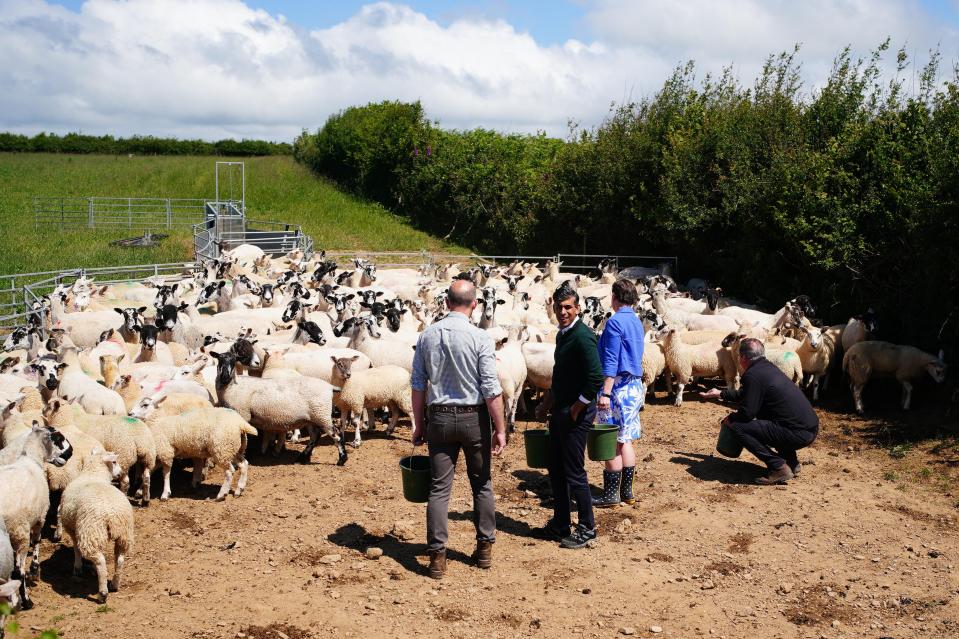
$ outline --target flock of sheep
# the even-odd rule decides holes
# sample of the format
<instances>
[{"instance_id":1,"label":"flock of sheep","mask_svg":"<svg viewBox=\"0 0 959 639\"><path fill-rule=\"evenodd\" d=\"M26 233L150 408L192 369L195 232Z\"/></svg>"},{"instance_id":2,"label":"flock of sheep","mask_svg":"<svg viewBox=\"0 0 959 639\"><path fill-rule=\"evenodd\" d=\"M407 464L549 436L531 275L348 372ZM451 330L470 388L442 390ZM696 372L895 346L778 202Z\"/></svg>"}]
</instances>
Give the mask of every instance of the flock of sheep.
<instances>
[{"instance_id":1,"label":"flock of sheep","mask_svg":"<svg viewBox=\"0 0 959 639\"><path fill-rule=\"evenodd\" d=\"M99 287L86 277L56 288L5 341L0 380L0 600L30 606L26 579L38 577L40 532L50 506L50 492L62 492L57 518L57 539L64 532L73 543L77 574L84 558L97 568L99 601L119 587L122 566L133 545L133 512L128 495L149 504L152 472L159 467L164 477L160 500L171 496L170 475L175 459L190 460L196 487L210 467L224 472L216 500L243 493L247 480L247 438L259 434L262 451L279 452L289 439L310 438L299 459L308 463L319 439L326 435L336 443L339 465L347 463L346 430L353 427L355 448L384 408L389 412L389 434L402 414L410 415L410 372L418 333L444 315L446 290L454 278L470 278L479 288L474 322L494 337L507 421L511 428L526 388L536 393L550 389L556 326L549 294L565 280L580 294L582 320L599 334L611 313L611 284L621 276L636 281L642 297L634 310L647 326L643 381L652 393L660 376L680 406L685 386L698 378L720 378L731 388L738 383L736 348L747 335L765 340L767 357L798 385L808 380L815 401L839 356L850 379L857 410L862 411L861 389L874 375L894 376L903 386L903 408L909 408L912 384L924 371L940 382L946 368L940 359L912 347L867 340L874 321L871 312L834 326L819 326L810 299L800 295L773 314L721 299L722 291L692 280L682 294L671 277L653 269L618 269L605 259L598 279L563 271L561 263L480 264L463 270L455 264L379 270L370 261L358 259L345 271L322 253L306 257L299 250L275 259L252 245L243 245L181 276ZM116 564L109 580L105 550L112 546Z\"/></svg>"}]
</instances>

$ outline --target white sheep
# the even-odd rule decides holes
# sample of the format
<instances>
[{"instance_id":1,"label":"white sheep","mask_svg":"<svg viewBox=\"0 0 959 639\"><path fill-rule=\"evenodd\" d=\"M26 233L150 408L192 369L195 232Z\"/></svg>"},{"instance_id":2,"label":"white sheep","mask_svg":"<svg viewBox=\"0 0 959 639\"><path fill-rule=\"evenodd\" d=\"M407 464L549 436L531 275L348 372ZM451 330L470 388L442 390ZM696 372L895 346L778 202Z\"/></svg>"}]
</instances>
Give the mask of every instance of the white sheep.
<instances>
[{"instance_id":1,"label":"white sheep","mask_svg":"<svg viewBox=\"0 0 959 639\"><path fill-rule=\"evenodd\" d=\"M47 423L54 427L74 425L80 430L98 441L107 451L116 453L122 470L120 488L126 493L129 487L129 470L138 461L142 467L142 502L144 506L149 505L150 495L150 476L156 464L156 444L150 431L142 421L125 415L91 415L84 412L80 407L54 400L47 405L44 414Z\"/></svg>"},{"instance_id":2,"label":"white sheep","mask_svg":"<svg viewBox=\"0 0 959 639\"><path fill-rule=\"evenodd\" d=\"M691 382L694 377L720 377L726 380L727 388L735 389L737 373L736 365L729 350L719 345L711 343L692 345L685 344L679 331L674 328L666 330L663 341L666 365L675 379L676 385L675 406L681 406L684 386Z\"/></svg>"},{"instance_id":3,"label":"white sheep","mask_svg":"<svg viewBox=\"0 0 959 639\"><path fill-rule=\"evenodd\" d=\"M0 518L0 604L6 604L12 609L16 609L19 604L19 592L21 581L12 579L15 567L15 556L3 518ZM0 639L3 637L3 631L6 624L6 617L0 613Z\"/></svg>"},{"instance_id":4,"label":"white sheep","mask_svg":"<svg viewBox=\"0 0 959 639\"><path fill-rule=\"evenodd\" d=\"M236 372L237 359L235 353L211 354L218 361L216 387L219 406L235 409L246 422L267 433L282 434L298 428L310 428L312 437L298 459L302 463L309 463L312 452L321 434L328 434L337 445L339 454L338 465L346 464L347 456L342 435L337 432L332 420L333 388L328 382L306 376L284 379L263 379L247 376L237 377Z\"/></svg>"},{"instance_id":5,"label":"white sheep","mask_svg":"<svg viewBox=\"0 0 959 639\"><path fill-rule=\"evenodd\" d=\"M777 368L792 382L797 385L801 385L803 374L802 363L798 354L793 350L785 348L778 348L768 342L764 344L765 358ZM744 334L731 333L723 343L728 349L731 359L735 361L738 373L742 374L738 355L741 341L748 336Z\"/></svg>"},{"instance_id":6,"label":"white sheep","mask_svg":"<svg viewBox=\"0 0 959 639\"><path fill-rule=\"evenodd\" d=\"M320 379L335 384L334 378L337 374L334 370L336 360L342 358L351 358L352 364L352 370L357 371L371 367L370 358L358 351L347 348L312 348L304 351L289 351L284 352L270 351L264 363L262 377L266 379L271 377L288 376L290 371L303 375Z\"/></svg>"},{"instance_id":7,"label":"white sheep","mask_svg":"<svg viewBox=\"0 0 959 639\"><path fill-rule=\"evenodd\" d=\"M664 347L661 342L647 341L644 345L642 360L641 364L643 369L642 380L648 395L651 391L655 397L655 381L660 375L664 375L668 393L673 391L672 384L672 378L666 363Z\"/></svg>"},{"instance_id":8,"label":"white sheep","mask_svg":"<svg viewBox=\"0 0 959 639\"><path fill-rule=\"evenodd\" d=\"M505 420L508 428L511 432L515 426L515 416L526 380L528 372L526 361L522 347L527 340L529 335L525 326L514 326L509 327L508 337L497 342L495 355L497 375L503 394Z\"/></svg>"},{"instance_id":9,"label":"white sheep","mask_svg":"<svg viewBox=\"0 0 959 639\"><path fill-rule=\"evenodd\" d=\"M33 560L30 567L30 574L35 578L39 576L40 533L50 505L49 490L43 467L46 462L62 465L72 456L72 449L66 439L54 430L41 427L35 422L22 452L12 464L0 466L0 517L4 521L15 556L15 577L20 580L20 597L23 609L30 609L33 605L29 597L26 584L27 566L27 556L33 547Z\"/></svg>"},{"instance_id":10,"label":"white sheep","mask_svg":"<svg viewBox=\"0 0 959 639\"><path fill-rule=\"evenodd\" d=\"M97 602L106 603L108 592L119 591L122 569L128 555L132 552L134 543L134 520L132 507L124 494L110 483L119 476L121 471L115 455L98 448L84 459L80 474L64 490L58 511L59 528L61 539L64 532L71 539L74 550L73 577L80 577L83 558L95 564L98 583ZM110 546L114 555L114 576L109 581L105 551Z\"/></svg>"},{"instance_id":11,"label":"white sheep","mask_svg":"<svg viewBox=\"0 0 959 639\"><path fill-rule=\"evenodd\" d=\"M357 362L352 355L348 358L333 358L336 372L335 383L341 384L341 391L334 395L334 405L341 410L342 430L345 436L346 425L351 422L355 427L355 438L352 446L358 447L362 444L360 435L362 416L364 409L368 412L370 428L374 425L373 410L385 406L389 407L391 419L386 431L387 436L391 435L397 425L401 412L408 416L412 415L410 373L401 367L389 365L371 368L351 370Z\"/></svg>"},{"instance_id":12,"label":"white sheep","mask_svg":"<svg viewBox=\"0 0 959 639\"><path fill-rule=\"evenodd\" d=\"M349 339L348 347L362 353L368 357L374 366L394 365L399 366L411 373L414 353L413 345L402 342L395 342L383 339L379 339L381 335L374 317L368 315L347 320L343 324L343 328L339 331L334 331L335 336L348 335Z\"/></svg>"},{"instance_id":13,"label":"white sheep","mask_svg":"<svg viewBox=\"0 0 959 639\"><path fill-rule=\"evenodd\" d=\"M834 336L828 331L824 331L813 326L806 321L798 328L805 336L798 348L795 350L801 361L803 373L810 376L809 382L812 386L813 401L818 401L821 380L828 379L829 373L836 350L836 344Z\"/></svg>"},{"instance_id":14,"label":"white sheep","mask_svg":"<svg viewBox=\"0 0 959 639\"><path fill-rule=\"evenodd\" d=\"M168 402L176 402L176 397L166 396L159 398L144 398L133 411L132 415L145 421L151 430L157 443L157 460L162 469L164 485L160 500L167 500L171 494L170 477L174 458L193 460L193 488L201 482L204 468L209 464L224 471L224 479L216 499L221 502L231 490L234 472L239 471L235 495L239 497L247 484L248 464L245 455L248 435L256 435L257 431L231 409L207 407L182 411L182 405L176 408L178 414L166 414L162 412Z\"/></svg>"},{"instance_id":15,"label":"white sheep","mask_svg":"<svg viewBox=\"0 0 959 639\"><path fill-rule=\"evenodd\" d=\"M893 377L902 385L902 410L909 410L914 382L926 372L939 384L945 379L946 365L940 358L911 346L894 344L882 341L864 341L854 344L843 356L843 369L849 377L856 409L858 413L863 414L862 390L873 377Z\"/></svg>"},{"instance_id":16,"label":"white sheep","mask_svg":"<svg viewBox=\"0 0 959 639\"><path fill-rule=\"evenodd\" d=\"M34 365L38 375L37 382L42 396L48 401L54 397L77 401L87 413L99 415L125 415L126 409L122 397L113 390L99 384L85 374L76 363L75 355L72 360L59 363L50 359L40 359Z\"/></svg>"}]
</instances>

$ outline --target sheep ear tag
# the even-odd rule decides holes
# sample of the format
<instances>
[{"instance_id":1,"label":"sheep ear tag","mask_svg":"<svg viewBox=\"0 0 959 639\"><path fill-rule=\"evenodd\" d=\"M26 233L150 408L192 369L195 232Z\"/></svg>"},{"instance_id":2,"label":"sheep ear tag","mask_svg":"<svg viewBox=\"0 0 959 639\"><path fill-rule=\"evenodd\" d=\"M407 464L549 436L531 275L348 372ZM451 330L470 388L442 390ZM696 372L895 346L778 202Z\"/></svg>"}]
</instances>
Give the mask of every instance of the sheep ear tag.
<instances>
[{"instance_id":1,"label":"sheep ear tag","mask_svg":"<svg viewBox=\"0 0 959 639\"><path fill-rule=\"evenodd\" d=\"M129 424L135 424L139 421L135 418L131 417L127 416L128 417L124 417L124 421Z\"/></svg>"}]
</instances>

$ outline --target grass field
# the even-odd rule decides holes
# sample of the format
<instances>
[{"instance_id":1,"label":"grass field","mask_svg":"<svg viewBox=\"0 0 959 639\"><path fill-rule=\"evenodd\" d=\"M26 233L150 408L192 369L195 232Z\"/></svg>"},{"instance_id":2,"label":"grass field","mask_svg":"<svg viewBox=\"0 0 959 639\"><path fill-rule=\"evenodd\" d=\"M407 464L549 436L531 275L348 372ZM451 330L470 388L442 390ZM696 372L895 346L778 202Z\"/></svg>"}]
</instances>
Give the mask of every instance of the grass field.
<instances>
[{"instance_id":1,"label":"grass field","mask_svg":"<svg viewBox=\"0 0 959 639\"><path fill-rule=\"evenodd\" d=\"M208 198L214 197L214 157L57 155L51 154L0 154L0 219L4 226L0 239L0 274L83 267L182 261L192 260L192 235L189 229L174 229L159 247L131 249L110 247L109 241L141 234L127 229L67 230L34 227L32 197L37 196L70 196ZM379 206L345 194L285 156L246 158L247 206L249 218L302 224L305 232L313 236L317 249L383 251L442 251L459 253L469 252L412 228L406 221Z\"/></svg>"}]
</instances>

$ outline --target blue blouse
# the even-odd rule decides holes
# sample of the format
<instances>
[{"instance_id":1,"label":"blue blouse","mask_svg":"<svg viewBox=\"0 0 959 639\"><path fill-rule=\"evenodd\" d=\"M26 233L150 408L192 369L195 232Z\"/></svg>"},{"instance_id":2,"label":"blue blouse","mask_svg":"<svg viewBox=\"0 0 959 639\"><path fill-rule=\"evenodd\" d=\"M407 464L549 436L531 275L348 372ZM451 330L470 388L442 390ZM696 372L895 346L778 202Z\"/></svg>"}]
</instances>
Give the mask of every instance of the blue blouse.
<instances>
[{"instance_id":1,"label":"blue blouse","mask_svg":"<svg viewBox=\"0 0 959 639\"><path fill-rule=\"evenodd\" d=\"M624 306L611 316L607 322L598 342L598 350L604 376L609 377L614 377L622 373L628 373L639 378L642 374L642 360L644 345L644 326L635 313L630 307Z\"/></svg>"}]
</instances>

